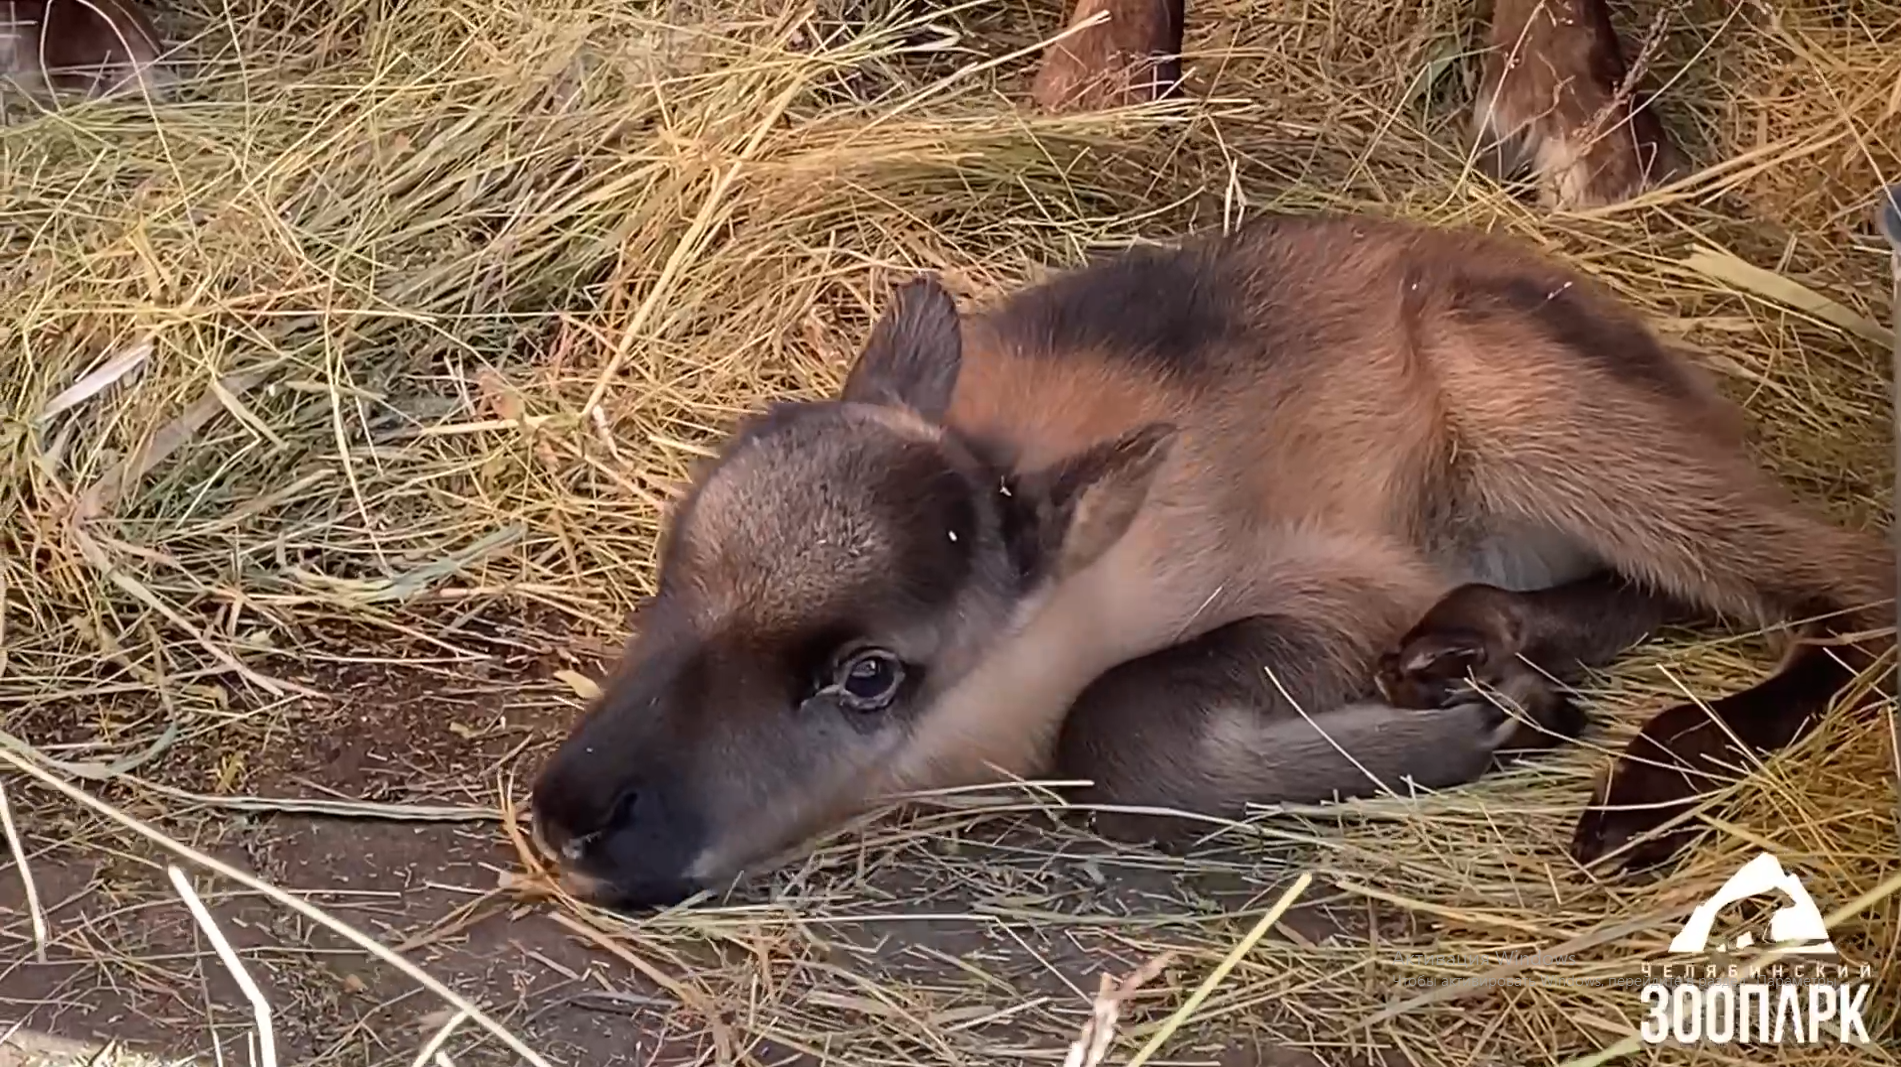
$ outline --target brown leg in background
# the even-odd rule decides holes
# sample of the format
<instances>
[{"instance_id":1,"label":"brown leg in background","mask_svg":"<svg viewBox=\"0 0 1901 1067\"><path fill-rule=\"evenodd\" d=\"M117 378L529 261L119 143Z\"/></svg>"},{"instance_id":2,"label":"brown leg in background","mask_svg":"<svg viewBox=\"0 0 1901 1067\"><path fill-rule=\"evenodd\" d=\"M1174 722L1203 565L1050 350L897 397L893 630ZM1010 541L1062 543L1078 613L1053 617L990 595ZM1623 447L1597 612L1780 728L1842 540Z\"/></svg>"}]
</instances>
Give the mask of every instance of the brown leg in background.
<instances>
[{"instance_id":1,"label":"brown leg in background","mask_svg":"<svg viewBox=\"0 0 1901 1067\"><path fill-rule=\"evenodd\" d=\"M1172 91L1180 76L1179 54L1182 48L1185 0L1076 0L1065 27L1072 27L1106 11L1109 20L1052 43L1044 52L1031 90L1037 106L1051 112L1090 110L1152 100Z\"/></svg>"},{"instance_id":2,"label":"brown leg in background","mask_svg":"<svg viewBox=\"0 0 1901 1067\"><path fill-rule=\"evenodd\" d=\"M1490 45L1472 121L1472 135L1480 167L1501 180L1529 171L1537 176L1542 202L1556 208L1583 208L1621 201L1682 174L1685 161L1641 92L1624 90L1629 68L1603 0L1496 0L1490 28Z\"/></svg>"}]
</instances>

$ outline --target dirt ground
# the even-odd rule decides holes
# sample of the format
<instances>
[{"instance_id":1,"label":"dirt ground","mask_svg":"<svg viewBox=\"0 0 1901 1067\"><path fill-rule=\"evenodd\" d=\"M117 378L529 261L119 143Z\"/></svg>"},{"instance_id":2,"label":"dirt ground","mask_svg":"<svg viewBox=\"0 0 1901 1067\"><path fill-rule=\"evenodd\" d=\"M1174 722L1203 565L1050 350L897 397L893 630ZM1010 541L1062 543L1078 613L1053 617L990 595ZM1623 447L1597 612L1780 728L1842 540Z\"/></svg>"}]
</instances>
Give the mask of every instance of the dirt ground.
<instances>
[{"instance_id":1,"label":"dirt ground","mask_svg":"<svg viewBox=\"0 0 1901 1067\"><path fill-rule=\"evenodd\" d=\"M672 1064L719 1062L693 1009L561 923L548 903L525 903L497 886L519 864L498 822L417 822L205 811L195 820L166 802L168 832L310 901L390 945L481 1006L555 1064ZM351 664L317 671L307 684L334 697L274 708L267 733L238 749L213 741L168 755L150 780L198 791L221 779L228 794L495 807L496 790L512 779L517 795L575 712L549 656L519 656L475 670ZM28 859L52 930L47 962L35 960L20 878L0 869L1 1014L33 1031L76 1040L119 1040L159 1055L202 1057L243 1057L252 1019L245 1000L168 884L159 851L78 820L72 826L27 826ZM441 1003L406 978L260 895L201 876L194 883L273 1007L280 1063L407 1064L444 1016ZM1011 1026L1009 1012L1039 999L1081 1019L1101 968L1120 975L1140 962L1117 954L1111 931L1094 944L1060 930L1004 929L901 869L881 873L864 902L878 921L829 923L836 961L870 981L906 970L913 982L943 975L960 959L988 960L996 1041L1021 1047L1026 1058L1059 1063L1064 1050L1035 1028ZM999 829L993 843L1073 882L1092 911L1125 914L1182 891L1166 867L1091 854L1065 866L1067 843L1018 826ZM1252 1045L1245 1038L1178 1062L1240 1067L1308 1067L1324 1061L1289 1047ZM794 1048L759 1035L772 1027L725 1020L743 1038L739 1063L827 1063L821 1050ZM1243 872L1220 885L1203 878L1194 890L1201 901L1256 906L1280 888ZM457 1065L517 1063L504 1047L467 1025L450 1047ZM1297 935L1321 940L1338 929L1336 920L1303 908L1283 923ZM111 787L102 794L136 814L158 818L133 788ZM752 885L728 902L764 901L770 888ZM49 714L42 731L70 732L73 721Z\"/></svg>"}]
</instances>

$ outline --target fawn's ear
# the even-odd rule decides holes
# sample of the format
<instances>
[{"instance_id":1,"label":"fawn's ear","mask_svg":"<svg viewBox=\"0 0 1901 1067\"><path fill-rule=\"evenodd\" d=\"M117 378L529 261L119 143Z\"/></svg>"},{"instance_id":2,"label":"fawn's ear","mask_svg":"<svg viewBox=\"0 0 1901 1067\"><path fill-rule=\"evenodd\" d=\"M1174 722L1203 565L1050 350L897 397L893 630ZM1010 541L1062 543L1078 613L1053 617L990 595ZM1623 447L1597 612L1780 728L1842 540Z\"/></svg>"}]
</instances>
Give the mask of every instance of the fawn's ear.
<instances>
[{"instance_id":1,"label":"fawn's ear","mask_svg":"<svg viewBox=\"0 0 1901 1067\"><path fill-rule=\"evenodd\" d=\"M1093 564L1127 532L1146 500L1154 479L1177 437L1177 427L1166 423L1150 423L1020 478L1011 489L1012 513L1006 530L1019 571L1028 581L1061 580Z\"/></svg>"},{"instance_id":2,"label":"fawn's ear","mask_svg":"<svg viewBox=\"0 0 1901 1067\"><path fill-rule=\"evenodd\" d=\"M932 276L922 276L898 287L848 376L840 397L847 401L908 407L932 422L940 421L950 404L961 366L961 321L952 298Z\"/></svg>"}]
</instances>

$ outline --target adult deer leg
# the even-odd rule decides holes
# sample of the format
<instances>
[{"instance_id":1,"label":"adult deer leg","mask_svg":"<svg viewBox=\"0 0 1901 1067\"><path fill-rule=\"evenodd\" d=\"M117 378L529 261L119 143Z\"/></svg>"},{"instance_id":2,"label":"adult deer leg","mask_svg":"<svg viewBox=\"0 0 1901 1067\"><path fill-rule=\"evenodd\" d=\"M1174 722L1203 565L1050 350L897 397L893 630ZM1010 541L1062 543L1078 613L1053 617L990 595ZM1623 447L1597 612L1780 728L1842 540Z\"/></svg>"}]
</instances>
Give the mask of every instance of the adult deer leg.
<instances>
[{"instance_id":1,"label":"adult deer leg","mask_svg":"<svg viewBox=\"0 0 1901 1067\"><path fill-rule=\"evenodd\" d=\"M1036 105L1048 111L1088 110L1156 99L1171 92L1180 78L1179 56L1183 39L1185 0L1076 0L1066 25L1072 28L1106 12L1108 21L1085 28L1047 46L1031 89Z\"/></svg>"},{"instance_id":2,"label":"adult deer leg","mask_svg":"<svg viewBox=\"0 0 1901 1067\"><path fill-rule=\"evenodd\" d=\"M1490 44L1472 123L1472 139L1480 167L1499 180L1530 172L1537 177L1542 202L1561 209L1598 206L1633 197L1649 186L1673 179L1685 169L1685 161L1643 93L1628 84L1630 70L1603 0L1496 0L1490 30Z\"/></svg>"}]
</instances>

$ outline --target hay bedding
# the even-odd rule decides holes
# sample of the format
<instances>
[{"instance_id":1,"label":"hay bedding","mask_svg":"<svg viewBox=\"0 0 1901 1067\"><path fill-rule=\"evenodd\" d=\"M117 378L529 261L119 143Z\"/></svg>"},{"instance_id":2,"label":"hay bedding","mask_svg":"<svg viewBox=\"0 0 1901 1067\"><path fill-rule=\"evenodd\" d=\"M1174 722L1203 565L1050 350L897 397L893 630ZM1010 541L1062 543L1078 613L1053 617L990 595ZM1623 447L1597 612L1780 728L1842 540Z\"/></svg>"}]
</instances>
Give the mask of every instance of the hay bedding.
<instances>
[{"instance_id":1,"label":"hay bedding","mask_svg":"<svg viewBox=\"0 0 1901 1067\"><path fill-rule=\"evenodd\" d=\"M172 859L128 818L266 879L403 951L553 1063L1058 1064L1090 1015L1098 971L1127 976L1168 948L1172 961L1121 1005L1109 1063L1584 1063L1605 1049L1656 1062L1889 1062L1887 1049L1632 1051L1640 962L1660 959L1677 922L1760 846L1796 867L1825 913L1874 890L1832 933L1850 959L1898 974L1894 785L1887 724L1842 718L1775 762L1679 872L1654 885L1592 884L1559 850L1602 754L1668 701L1739 686L1767 666L1754 640L1673 634L1600 678L1588 697L1607 726L1577 750L1440 797L1375 801L1260 819L1185 857L1112 847L1049 818L1037 793L953 798L840 835L813 858L724 900L632 923L546 899L497 815L581 700L650 578L652 540L671 487L733 417L769 396L829 390L897 272L936 268L965 296L983 296L1091 252L1257 211L1348 206L1516 232L1604 278L1700 349L1759 420L1763 459L1849 522L1883 522L1889 506L1884 257L1864 221L1869 192L1901 171L1901 8L1882 3L1683 6L1657 63L1671 121L1698 159L1723 161L1698 186L1594 217L1548 217L1467 181L1450 139L1470 85L1470 7L1242 0L1198 6L1190 43L1201 102L1137 115L1038 121L1011 110L1029 47L1057 12L995 3L929 17L940 29L845 28L751 1L610 5L429 2L172 6L166 29L196 35L193 97L153 118L137 101L11 118L0 138L5 466L0 485L0 709L36 767L62 761L118 818L13 772L3 781L37 893L30 908L17 869L0 870L0 999L31 1027L243 1058L253 1012L162 870ZM270 1004L279 1062L408 1063L454 1015L441 998L251 886L201 877L194 884ZM1379 1008L1580 938L1576 954L1367 1023ZM479 1021L460 1021L440 1048L454 1064L510 1061ZM1885 978L1870 1003L1870 1032L1893 1047L1896 984ZM1281 922L1261 921L1301 871L1314 878ZM897 56L898 42L948 41L951 49ZM47 924L46 963L35 960L34 910ZM92 371L93 394L49 403Z\"/></svg>"}]
</instances>

